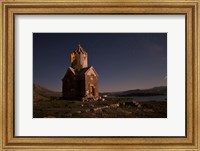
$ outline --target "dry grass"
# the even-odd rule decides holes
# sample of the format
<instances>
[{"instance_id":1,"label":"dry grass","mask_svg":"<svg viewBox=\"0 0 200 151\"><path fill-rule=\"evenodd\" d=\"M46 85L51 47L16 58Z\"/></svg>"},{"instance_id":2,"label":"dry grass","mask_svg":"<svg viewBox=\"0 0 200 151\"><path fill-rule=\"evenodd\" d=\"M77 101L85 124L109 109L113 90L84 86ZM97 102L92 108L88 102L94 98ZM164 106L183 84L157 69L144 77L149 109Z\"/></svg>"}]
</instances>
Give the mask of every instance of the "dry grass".
<instances>
[{"instance_id":1,"label":"dry grass","mask_svg":"<svg viewBox=\"0 0 200 151\"><path fill-rule=\"evenodd\" d=\"M54 100L56 99L47 100L35 101L34 103L33 110L33 114L34 118L166 118L167 116L167 102L165 101L152 101L142 102L136 101L140 104L139 108L138 106L126 105L122 104L125 102L132 102L132 99L116 98L114 99L108 99L104 102L100 101L92 102L88 102L82 103L81 101L75 100L74 101L70 100ZM98 110L97 108L106 107L104 106L109 106L112 104L118 104L121 106L117 107L111 107Z\"/></svg>"}]
</instances>

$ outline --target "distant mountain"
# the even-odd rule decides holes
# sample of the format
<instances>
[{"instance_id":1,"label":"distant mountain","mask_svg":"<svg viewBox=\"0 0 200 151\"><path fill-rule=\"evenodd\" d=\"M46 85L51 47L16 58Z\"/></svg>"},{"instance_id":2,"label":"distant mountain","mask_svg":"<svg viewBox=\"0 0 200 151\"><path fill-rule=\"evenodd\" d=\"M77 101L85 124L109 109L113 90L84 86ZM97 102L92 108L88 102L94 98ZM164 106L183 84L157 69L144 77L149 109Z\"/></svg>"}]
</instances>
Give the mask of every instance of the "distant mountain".
<instances>
[{"instance_id":1,"label":"distant mountain","mask_svg":"<svg viewBox=\"0 0 200 151\"><path fill-rule=\"evenodd\" d=\"M123 97L140 96L149 96L162 95L166 95L167 93L167 86L158 86L160 87L155 87L148 89L137 89L124 91L118 92L110 92L100 93L100 95L105 95L112 96ZM61 92L56 92L48 89L44 87L34 83L33 86L33 100L36 101L52 99L59 98L63 95L62 94Z\"/></svg>"},{"instance_id":2,"label":"distant mountain","mask_svg":"<svg viewBox=\"0 0 200 151\"><path fill-rule=\"evenodd\" d=\"M62 96L62 93L60 92L55 92L43 87L38 84L35 84L34 82L33 87L33 100L36 101L44 100L54 98L58 98Z\"/></svg>"},{"instance_id":3,"label":"distant mountain","mask_svg":"<svg viewBox=\"0 0 200 151\"><path fill-rule=\"evenodd\" d=\"M138 89L123 91L119 92L115 92L101 93L101 95L115 96L122 97L138 96L149 96L162 95L166 95L167 93L167 86L158 86L160 87L155 87L148 89Z\"/></svg>"}]
</instances>

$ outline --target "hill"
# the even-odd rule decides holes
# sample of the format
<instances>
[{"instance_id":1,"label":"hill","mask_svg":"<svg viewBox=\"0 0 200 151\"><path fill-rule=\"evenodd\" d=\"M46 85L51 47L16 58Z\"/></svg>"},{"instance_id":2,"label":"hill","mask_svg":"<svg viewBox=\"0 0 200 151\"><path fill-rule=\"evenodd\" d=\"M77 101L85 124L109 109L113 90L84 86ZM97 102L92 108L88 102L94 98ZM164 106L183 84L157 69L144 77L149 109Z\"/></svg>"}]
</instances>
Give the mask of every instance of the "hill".
<instances>
[{"instance_id":1,"label":"hill","mask_svg":"<svg viewBox=\"0 0 200 151\"><path fill-rule=\"evenodd\" d=\"M35 101L46 100L50 99L54 99L58 98L62 96L62 93L60 92L55 92L46 88L43 87L38 84L35 84L34 82L33 87L33 100Z\"/></svg>"},{"instance_id":2,"label":"hill","mask_svg":"<svg viewBox=\"0 0 200 151\"><path fill-rule=\"evenodd\" d=\"M121 97L136 96L149 96L162 95L166 95L167 93L167 86L158 86L160 87L155 87L148 89L138 89L123 91L119 92L115 92L101 93L101 95L116 96Z\"/></svg>"}]
</instances>

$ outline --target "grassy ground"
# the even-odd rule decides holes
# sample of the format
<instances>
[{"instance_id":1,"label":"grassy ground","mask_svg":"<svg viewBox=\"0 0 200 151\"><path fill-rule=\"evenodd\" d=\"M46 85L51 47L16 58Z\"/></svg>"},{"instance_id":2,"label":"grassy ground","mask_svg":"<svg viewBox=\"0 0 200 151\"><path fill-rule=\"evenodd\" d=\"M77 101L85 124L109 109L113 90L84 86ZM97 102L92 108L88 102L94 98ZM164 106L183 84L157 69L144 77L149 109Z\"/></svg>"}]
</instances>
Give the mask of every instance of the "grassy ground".
<instances>
[{"instance_id":1,"label":"grassy ground","mask_svg":"<svg viewBox=\"0 0 200 151\"><path fill-rule=\"evenodd\" d=\"M156 101L150 100L152 101L143 102L137 101L137 105L136 105L124 102L130 102L134 101L131 99L119 98L115 98L111 99L111 98L104 101L87 102L83 103L81 101L75 100L74 101L70 100L48 100L34 101L33 106L33 117L36 118L166 118L167 116L167 102L165 101Z\"/></svg>"}]
</instances>

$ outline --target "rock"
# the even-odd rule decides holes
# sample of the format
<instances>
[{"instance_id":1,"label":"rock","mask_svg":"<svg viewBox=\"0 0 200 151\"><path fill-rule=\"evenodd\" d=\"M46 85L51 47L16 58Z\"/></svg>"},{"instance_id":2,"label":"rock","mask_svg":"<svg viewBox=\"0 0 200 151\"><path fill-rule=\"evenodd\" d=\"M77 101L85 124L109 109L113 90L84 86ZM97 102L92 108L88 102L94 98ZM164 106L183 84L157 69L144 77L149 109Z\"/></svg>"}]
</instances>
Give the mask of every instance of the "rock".
<instances>
[{"instance_id":1,"label":"rock","mask_svg":"<svg viewBox=\"0 0 200 151\"><path fill-rule=\"evenodd\" d=\"M118 105L122 106L125 106L125 102L122 102Z\"/></svg>"},{"instance_id":2,"label":"rock","mask_svg":"<svg viewBox=\"0 0 200 151\"><path fill-rule=\"evenodd\" d=\"M90 109L86 109L85 112L90 112Z\"/></svg>"},{"instance_id":3,"label":"rock","mask_svg":"<svg viewBox=\"0 0 200 151\"><path fill-rule=\"evenodd\" d=\"M88 106L93 108L95 106L92 104L88 104L90 105Z\"/></svg>"},{"instance_id":4,"label":"rock","mask_svg":"<svg viewBox=\"0 0 200 151\"><path fill-rule=\"evenodd\" d=\"M119 103L115 104L111 104L110 107L115 108L119 107Z\"/></svg>"},{"instance_id":5,"label":"rock","mask_svg":"<svg viewBox=\"0 0 200 151\"><path fill-rule=\"evenodd\" d=\"M87 98L83 97L82 100L82 102L87 102Z\"/></svg>"},{"instance_id":6,"label":"rock","mask_svg":"<svg viewBox=\"0 0 200 151\"><path fill-rule=\"evenodd\" d=\"M101 107L101 109L106 109L110 107L106 105L106 106Z\"/></svg>"},{"instance_id":7,"label":"rock","mask_svg":"<svg viewBox=\"0 0 200 151\"><path fill-rule=\"evenodd\" d=\"M92 100L96 101L100 98L97 97Z\"/></svg>"},{"instance_id":8,"label":"rock","mask_svg":"<svg viewBox=\"0 0 200 151\"><path fill-rule=\"evenodd\" d=\"M93 111L95 112L99 110L99 108L94 108Z\"/></svg>"},{"instance_id":9,"label":"rock","mask_svg":"<svg viewBox=\"0 0 200 151\"><path fill-rule=\"evenodd\" d=\"M82 112L80 111L76 111L76 113L80 114Z\"/></svg>"},{"instance_id":10,"label":"rock","mask_svg":"<svg viewBox=\"0 0 200 151\"><path fill-rule=\"evenodd\" d=\"M125 102L125 104L123 105L128 106L132 106L139 107L140 109L141 105L140 103L136 101L131 101L133 102Z\"/></svg>"},{"instance_id":11,"label":"rock","mask_svg":"<svg viewBox=\"0 0 200 151\"><path fill-rule=\"evenodd\" d=\"M96 108L95 108L92 110L96 112L97 111L101 111L103 109L100 107Z\"/></svg>"}]
</instances>

